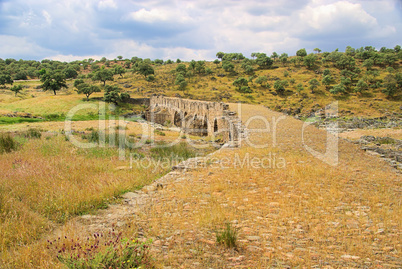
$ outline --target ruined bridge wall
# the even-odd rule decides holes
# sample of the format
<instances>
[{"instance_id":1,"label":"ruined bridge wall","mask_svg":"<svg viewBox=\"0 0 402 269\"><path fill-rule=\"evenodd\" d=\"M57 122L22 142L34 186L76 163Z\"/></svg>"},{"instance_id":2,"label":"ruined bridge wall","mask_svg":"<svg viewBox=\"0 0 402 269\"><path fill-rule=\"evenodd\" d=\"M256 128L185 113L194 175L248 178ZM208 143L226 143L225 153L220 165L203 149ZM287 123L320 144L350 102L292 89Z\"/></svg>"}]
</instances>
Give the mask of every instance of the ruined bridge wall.
<instances>
[{"instance_id":1,"label":"ruined bridge wall","mask_svg":"<svg viewBox=\"0 0 402 269\"><path fill-rule=\"evenodd\" d=\"M235 119L234 114L228 110L229 106L223 103L193 100L177 98L161 96L153 96L150 100L150 107L145 116L148 121L164 124L170 123L178 127L182 128L184 132L191 134L203 136L216 136L220 137L225 141L234 141L238 139L239 132L237 127L238 123Z\"/></svg>"}]
</instances>

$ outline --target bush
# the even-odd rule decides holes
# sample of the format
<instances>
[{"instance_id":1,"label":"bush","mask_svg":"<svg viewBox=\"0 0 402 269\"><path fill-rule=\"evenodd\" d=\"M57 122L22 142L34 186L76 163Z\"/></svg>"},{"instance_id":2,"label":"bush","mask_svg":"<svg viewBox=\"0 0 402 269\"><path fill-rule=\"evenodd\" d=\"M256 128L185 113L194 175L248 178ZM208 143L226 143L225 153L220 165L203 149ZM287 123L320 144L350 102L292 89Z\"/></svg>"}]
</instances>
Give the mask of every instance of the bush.
<instances>
[{"instance_id":1,"label":"bush","mask_svg":"<svg viewBox=\"0 0 402 269\"><path fill-rule=\"evenodd\" d=\"M146 80L146 81L150 82L155 81L155 76L154 75L150 75L145 78Z\"/></svg>"},{"instance_id":2,"label":"bush","mask_svg":"<svg viewBox=\"0 0 402 269\"><path fill-rule=\"evenodd\" d=\"M125 102L129 100L130 100L130 95L127 93L124 92L120 94L120 97L121 101Z\"/></svg>"},{"instance_id":3,"label":"bush","mask_svg":"<svg viewBox=\"0 0 402 269\"><path fill-rule=\"evenodd\" d=\"M14 79L15 80L25 80L29 79L27 77L27 73L24 71L19 71L15 74Z\"/></svg>"},{"instance_id":4,"label":"bush","mask_svg":"<svg viewBox=\"0 0 402 269\"><path fill-rule=\"evenodd\" d=\"M161 136L165 136L166 134L163 132L159 130L156 129L155 128L154 133Z\"/></svg>"},{"instance_id":5,"label":"bush","mask_svg":"<svg viewBox=\"0 0 402 269\"><path fill-rule=\"evenodd\" d=\"M242 86L241 88L237 88L236 90L241 93L251 93L253 92L251 88L247 86Z\"/></svg>"},{"instance_id":6,"label":"bush","mask_svg":"<svg viewBox=\"0 0 402 269\"><path fill-rule=\"evenodd\" d=\"M11 86L10 90L15 93L15 96L22 91L23 87L22 85L16 85L12 87Z\"/></svg>"},{"instance_id":7,"label":"bush","mask_svg":"<svg viewBox=\"0 0 402 269\"><path fill-rule=\"evenodd\" d=\"M344 85L342 84L339 84L335 85L332 89L328 90L331 92L329 93L336 94L340 93L342 94L346 93L346 89Z\"/></svg>"},{"instance_id":8,"label":"bush","mask_svg":"<svg viewBox=\"0 0 402 269\"><path fill-rule=\"evenodd\" d=\"M277 93L279 94L283 94L285 91L285 87L288 86L288 82L285 80L276 80L274 84L274 87Z\"/></svg>"},{"instance_id":9,"label":"bush","mask_svg":"<svg viewBox=\"0 0 402 269\"><path fill-rule=\"evenodd\" d=\"M65 118L65 117L64 113L59 114L57 113L49 113L51 114L46 114L42 116L47 120L50 121L64 120Z\"/></svg>"},{"instance_id":10,"label":"bush","mask_svg":"<svg viewBox=\"0 0 402 269\"><path fill-rule=\"evenodd\" d=\"M326 75L331 75L331 71L329 69L325 69L323 72L323 77L328 76Z\"/></svg>"},{"instance_id":11,"label":"bush","mask_svg":"<svg viewBox=\"0 0 402 269\"><path fill-rule=\"evenodd\" d=\"M226 228L221 231L217 231L216 234L216 239L218 244L222 244L229 248L233 248L236 247L237 235L237 229L232 228L230 224L231 223L226 223Z\"/></svg>"},{"instance_id":12,"label":"bush","mask_svg":"<svg viewBox=\"0 0 402 269\"><path fill-rule=\"evenodd\" d=\"M90 142L99 143L99 131L95 130L91 130L91 132L88 137L88 141Z\"/></svg>"},{"instance_id":13,"label":"bush","mask_svg":"<svg viewBox=\"0 0 402 269\"><path fill-rule=\"evenodd\" d=\"M9 134L5 134L1 133L0 136L0 154L7 153L18 149L18 144L13 137Z\"/></svg>"},{"instance_id":14,"label":"bush","mask_svg":"<svg viewBox=\"0 0 402 269\"><path fill-rule=\"evenodd\" d=\"M122 238L120 233L113 232L108 235L105 235L97 233L94 234L94 241L89 242L89 238L75 241L72 238L72 243L76 243L69 248L64 245L57 248L58 254L57 258L69 268L79 269L96 268L149 268L153 268L151 262L151 258L149 254L149 241L145 243L141 243L137 240ZM54 244L49 241L49 246Z\"/></svg>"},{"instance_id":15,"label":"bush","mask_svg":"<svg viewBox=\"0 0 402 269\"><path fill-rule=\"evenodd\" d=\"M41 131L38 129L33 128L29 128L28 130L22 133L23 136L27 138L35 138L40 139L42 134L41 135Z\"/></svg>"}]
</instances>

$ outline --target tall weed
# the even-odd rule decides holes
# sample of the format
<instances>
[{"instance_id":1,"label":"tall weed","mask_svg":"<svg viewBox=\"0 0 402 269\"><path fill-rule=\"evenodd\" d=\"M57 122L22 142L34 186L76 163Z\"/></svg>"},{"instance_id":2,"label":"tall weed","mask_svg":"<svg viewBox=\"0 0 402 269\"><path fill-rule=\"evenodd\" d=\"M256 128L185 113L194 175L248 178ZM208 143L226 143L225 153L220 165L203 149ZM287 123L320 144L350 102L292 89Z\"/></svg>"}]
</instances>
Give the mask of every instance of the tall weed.
<instances>
[{"instance_id":1,"label":"tall weed","mask_svg":"<svg viewBox=\"0 0 402 269\"><path fill-rule=\"evenodd\" d=\"M7 153L14 151L18 149L18 144L16 140L9 134L0 133L0 154Z\"/></svg>"}]
</instances>

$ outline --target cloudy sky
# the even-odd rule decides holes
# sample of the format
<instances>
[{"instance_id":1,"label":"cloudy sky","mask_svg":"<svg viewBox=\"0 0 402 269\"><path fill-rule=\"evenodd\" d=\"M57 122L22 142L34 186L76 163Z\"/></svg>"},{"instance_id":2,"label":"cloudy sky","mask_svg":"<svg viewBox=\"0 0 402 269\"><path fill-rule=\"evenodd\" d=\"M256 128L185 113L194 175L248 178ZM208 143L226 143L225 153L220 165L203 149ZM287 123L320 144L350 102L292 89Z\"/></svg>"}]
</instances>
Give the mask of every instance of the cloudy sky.
<instances>
[{"instance_id":1,"label":"cloudy sky","mask_svg":"<svg viewBox=\"0 0 402 269\"><path fill-rule=\"evenodd\" d=\"M62 0L0 0L0 58L31 59L40 60L46 58L67 61L92 57L98 59L104 56L111 60L121 55L125 58L133 57L189 60L194 59L214 60L216 52L242 52L246 57L250 57L251 52L264 52L270 55L274 51L294 55L299 48L306 48L309 53L317 47L325 51L332 51L338 47L343 52L346 46L358 47L370 45L379 48L383 46L393 47L398 44L402 45L402 0L345 0L341 1L333 0L188 0Z\"/></svg>"}]
</instances>

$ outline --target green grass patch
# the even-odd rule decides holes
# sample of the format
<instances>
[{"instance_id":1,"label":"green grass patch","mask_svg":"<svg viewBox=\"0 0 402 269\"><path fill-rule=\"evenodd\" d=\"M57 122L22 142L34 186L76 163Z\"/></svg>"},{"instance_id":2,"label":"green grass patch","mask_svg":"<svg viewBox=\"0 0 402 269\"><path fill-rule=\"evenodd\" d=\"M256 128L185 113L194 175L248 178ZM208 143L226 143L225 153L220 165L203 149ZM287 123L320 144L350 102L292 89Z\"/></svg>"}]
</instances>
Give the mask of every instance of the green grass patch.
<instances>
[{"instance_id":1,"label":"green grass patch","mask_svg":"<svg viewBox=\"0 0 402 269\"><path fill-rule=\"evenodd\" d=\"M164 143L160 143L156 144L156 146L150 149L151 157L157 159L162 159L166 158L171 159L183 159L183 160L191 158L196 156L196 154L195 150L188 146L188 144L184 142L171 146L168 146Z\"/></svg>"},{"instance_id":2,"label":"green grass patch","mask_svg":"<svg viewBox=\"0 0 402 269\"><path fill-rule=\"evenodd\" d=\"M37 122L41 122L45 121L44 119L34 118L13 117L6 117L0 116L0 125L6 125L22 123L28 122L30 123Z\"/></svg>"},{"instance_id":3,"label":"green grass patch","mask_svg":"<svg viewBox=\"0 0 402 269\"><path fill-rule=\"evenodd\" d=\"M221 230L216 232L216 239L218 244L222 244L224 245L228 248L234 248L236 247L237 239L237 229L232 227L230 223L226 223L226 227L225 228Z\"/></svg>"},{"instance_id":4,"label":"green grass patch","mask_svg":"<svg viewBox=\"0 0 402 269\"><path fill-rule=\"evenodd\" d=\"M21 132L21 135L26 138L40 139L42 135L41 130L34 128L29 128L29 129L23 132Z\"/></svg>"}]
</instances>

